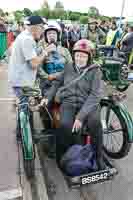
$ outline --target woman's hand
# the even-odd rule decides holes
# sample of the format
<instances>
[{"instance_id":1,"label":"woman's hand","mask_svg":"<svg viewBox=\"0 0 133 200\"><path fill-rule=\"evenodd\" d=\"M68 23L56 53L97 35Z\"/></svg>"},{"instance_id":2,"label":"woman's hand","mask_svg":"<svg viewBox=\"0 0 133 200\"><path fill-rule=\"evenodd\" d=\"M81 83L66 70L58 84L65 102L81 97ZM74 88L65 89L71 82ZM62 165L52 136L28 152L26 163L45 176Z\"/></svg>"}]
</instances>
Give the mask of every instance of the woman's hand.
<instances>
[{"instance_id":1,"label":"woman's hand","mask_svg":"<svg viewBox=\"0 0 133 200\"><path fill-rule=\"evenodd\" d=\"M73 126L72 131L73 132L77 132L81 129L82 125L82 122L80 120L76 119Z\"/></svg>"},{"instance_id":2,"label":"woman's hand","mask_svg":"<svg viewBox=\"0 0 133 200\"><path fill-rule=\"evenodd\" d=\"M51 81L56 79L56 76L51 74L52 75L48 75L48 80Z\"/></svg>"}]
</instances>

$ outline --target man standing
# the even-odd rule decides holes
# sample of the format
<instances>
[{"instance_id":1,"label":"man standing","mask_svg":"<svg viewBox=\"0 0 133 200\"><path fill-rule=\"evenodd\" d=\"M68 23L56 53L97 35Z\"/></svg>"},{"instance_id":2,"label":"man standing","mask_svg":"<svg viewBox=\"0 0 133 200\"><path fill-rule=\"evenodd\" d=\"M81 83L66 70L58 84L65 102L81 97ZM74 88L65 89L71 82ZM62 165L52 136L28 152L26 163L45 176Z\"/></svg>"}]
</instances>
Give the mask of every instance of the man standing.
<instances>
[{"instance_id":1,"label":"man standing","mask_svg":"<svg viewBox=\"0 0 133 200\"><path fill-rule=\"evenodd\" d=\"M9 62L9 69L8 74L9 78L9 82L15 94L19 99L20 104L20 108L24 113L27 109L27 105L26 104L28 100L28 97L24 96L23 92L23 88L25 87L29 87L30 88L34 87L35 82L37 73L39 66L43 61L47 55L48 54L44 51L40 56L37 55L36 40L37 42L40 38L43 32L43 21L41 17L39 16L32 16L28 18L26 30L20 33L13 44L11 52L11 54ZM19 127L17 127L17 130L19 130ZM19 134L19 131L17 131L17 134Z\"/></svg>"},{"instance_id":2,"label":"man standing","mask_svg":"<svg viewBox=\"0 0 133 200\"><path fill-rule=\"evenodd\" d=\"M72 28L73 29L69 31L68 34L69 48L69 49L72 54L72 50L74 45L77 41L81 39L81 34L79 26L76 24L74 24Z\"/></svg>"},{"instance_id":3,"label":"man standing","mask_svg":"<svg viewBox=\"0 0 133 200\"><path fill-rule=\"evenodd\" d=\"M31 16L28 20L26 30L21 33L16 39L12 47L12 50L9 63L9 81L14 90L17 97L19 93L19 96L21 92L23 87L33 87L36 79L36 75L37 73L38 67L43 61L46 56L46 52L43 52L43 54L39 56L37 54L36 41L39 40L43 32L43 21L41 17L39 16Z\"/></svg>"}]
</instances>

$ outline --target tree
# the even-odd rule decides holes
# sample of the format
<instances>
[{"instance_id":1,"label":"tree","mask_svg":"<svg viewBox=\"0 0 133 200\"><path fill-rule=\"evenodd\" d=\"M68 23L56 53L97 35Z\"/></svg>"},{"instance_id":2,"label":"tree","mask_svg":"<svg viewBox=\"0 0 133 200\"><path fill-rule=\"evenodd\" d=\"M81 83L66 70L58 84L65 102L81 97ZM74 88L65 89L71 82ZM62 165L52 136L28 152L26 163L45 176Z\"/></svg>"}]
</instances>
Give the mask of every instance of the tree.
<instances>
[{"instance_id":1,"label":"tree","mask_svg":"<svg viewBox=\"0 0 133 200\"><path fill-rule=\"evenodd\" d=\"M31 16L32 15L32 11L30 9L26 8L24 8L23 12L25 16Z\"/></svg>"},{"instance_id":2,"label":"tree","mask_svg":"<svg viewBox=\"0 0 133 200\"><path fill-rule=\"evenodd\" d=\"M48 18L50 17L50 10L48 8L44 8L42 7L39 11L39 15L43 17Z\"/></svg>"},{"instance_id":3,"label":"tree","mask_svg":"<svg viewBox=\"0 0 133 200\"><path fill-rule=\"evenodd\" d=\"M60 9L64 10L64 6L62 2L61 1L57 1L55 5L55 9L58 8L56 9Z\"/></svg>"},{"instance_id":4,"label":"tree","mask_svg":"<svg viewBox=\"0 0 133 200\"><path fill-rule=\"evenodd\" d=\"M18 22L20 22L23 17L24 13L23 15L23 11L18 10L14 12L15 20Z\"/></svg>"},{"instance_id":5,"label":"tree","mask_svg":"<svg viewBox=\"0 0 133 200\"><path fill-rule=\"evenodd\" d=\"M34 10L32 14L35 15L40 15L40 10L35 10L35 12Z\"/></svg>"},{"instance_id":6,"label":"tree","mask_svg":"<svg viewBox=\"0 0 133 200\"><path fill-rule=\"evenodd\" d=\"M50 7L47 0L44 0L42 6L43 8L47 8L50 9Z\"/></svg>"},{"instance_id":7,"label":"tree","mask_svg":"<svg viewBox=\"0 0 133 200\"><path fill-rule=\"evenodd\" d=\"M50 16L50 11L51 13L50 8L50 7L47 1L45 0L42 5L40 10L39 11L39 15L43 16L41 17L49 18Z\"/></svg>"},{"instance_id":8,"label":"tree","mask_svg":"<svg viewBox=\"0 0 133 200\"><path fill-rule=\"evenodd\" d=\"M64 6L62 2L61 1L57 1L55 5L54 10L55 17L56 19L59 18L63 18L64 14Z\"/></svg>"},{"instance_id":9,"label":"tree","mask_svg":"<svg viewBox=\"0 0 133 200\"><path fill-rule=\"evenodd\" d=\"M83 24L87 24L88 22L88 16L80 16L80 23Z\"/></svg>"},{"instance_id":10,"label":"tree","mask_svg":"<svg viewBox=\"0 0 133 200\"><path fill-rule=\"evenodd\" d=\"M73 21L79 21L80 17L80 14L79 14L75 12L70 12L69 15L69 19Z\"/></svg>"},{"instance_id":11,"label":"tree","mask_svg":"<svg viewBox=\"0 0 133 200\"><path fill-rule=\"evenodd\" d=\"M61 19L63 20L67 20L68 18L68 12L66 11L64 11L64 13Z\"/></svg>"},{"instance_id":12,"label":"tree","mask_svg":"<svg viewBox=\"0 0 133 200\"><path fill-rule=\"evenodd\" d=\"M3 16L4 15L4 11L0 8L0 16Z\"/></svg>"},{"instance_id":13,"label":"tree","mask_svg":"<svg viewBox=\"0 0 133 200\"><path fill-rule=\"evenodd\" d=\"M100 16L99 10L95 7L93 7L93 6L89 8L88 15L90 17L96 17Z\"/></svg>"}]
</instances>

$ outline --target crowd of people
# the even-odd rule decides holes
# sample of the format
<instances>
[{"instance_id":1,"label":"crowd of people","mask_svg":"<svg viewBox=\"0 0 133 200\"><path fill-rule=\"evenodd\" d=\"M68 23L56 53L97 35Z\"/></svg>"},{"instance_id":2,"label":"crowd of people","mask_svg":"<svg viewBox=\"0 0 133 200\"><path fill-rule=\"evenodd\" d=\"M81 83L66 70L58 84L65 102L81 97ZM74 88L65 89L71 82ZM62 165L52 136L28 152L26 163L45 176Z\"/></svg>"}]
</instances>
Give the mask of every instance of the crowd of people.
<instances>
[{"instance_id":1,"label":"crowd of people","mask_svg":"<svg viewBox=\"0 0 133 200\"><path fill-rule=\"evenodd\" d=\"M82 38L88 39L94 43L96 45L94 46L101 45L105 45L115 47L120 49L125 52L131 52L131 51L133 47L132 41L133 43L133 20L125 22L122 26L119 26L116 21L105 21L97 22L97 20L93 19L89 19L88 21L88 25L82 29L81 29L79 25L74 25L70 27L65 29L63 27L63 36L62 34L63 39L62 40L67 42L63 43L63 45L71 50L76 42L80 39L84 39Z\"/></svg>"},{"instance_id":2,"label":"crowd of people","mask_svg":"<svg viewBox=\"0 0 133 200\"><path fill-rule=\"evenodd\" d=\"M124 37L126 35L127 37L127 33L132 33L133 31L133 22L127 23L124 24L120 27L115 20L99 21L95 19L89 18L88 20L88 24L84 25L81 25L77 23L67 24L66 24L60 20L57 20L61 30L61 38L60 40L63 47L68 48L71 53L72 53L72 49L75 43L79 40L85 38L83 39L88 39L94 43L96 45L104 45L116 47L120 48L122 41L124 46L123 48L122 46L122 50L126 51L131 50L133 45L132 43L133 39L132 38L132 34L128 34L128 38ZM9 22L5 19L2 17L0 17L0 33L8 33L7 45L7 49L8 48L17 36L24 30L25 30L26 24L26 20L17 23ZM45 23L50 22L44 18L43 18ZM127 48L127 42L128 42L127 40L131 40L131 43L130 41ZM123 39L126 39L126 43L125 40L123 42ZM8 34L11 33L13 34Z\"/></svg>"}]
</instances>

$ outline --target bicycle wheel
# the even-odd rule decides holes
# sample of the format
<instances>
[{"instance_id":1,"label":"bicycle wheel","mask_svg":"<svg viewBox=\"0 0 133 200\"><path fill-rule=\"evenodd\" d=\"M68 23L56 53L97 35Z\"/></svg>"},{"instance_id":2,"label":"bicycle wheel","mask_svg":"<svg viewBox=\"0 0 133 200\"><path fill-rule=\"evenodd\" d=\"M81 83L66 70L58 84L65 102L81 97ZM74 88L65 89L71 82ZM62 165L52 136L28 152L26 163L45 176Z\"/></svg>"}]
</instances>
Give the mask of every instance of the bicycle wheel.
<instances>
[{"instance_id":1,"label":"bicycle wheel","mask_svg":"<svg viewBox=\"0 0 133 200\"><path fill-rule=\"evenodd\" d=\"M35 148L32 136L33 129L31 121L31 119L26 117L25 113L20 113L20 120L21 128L22 144L23 158L24 168L26 176L28 179L34 177L35 166L34 162L35 158Z\"/></svg>"},{"instance_id":2,"label":"bicycle wheel","mask_svg":"<svg viewBox=\"0 0 133 200\"><path fill-rule=\"evenodd\" d=\"M30 160L24 160L26 159L23 160L24 164L24 168L27 179L30 179L34 177L35 173L35 164L34 159Z\"/></svg>"},{"instance_id":3,"label":"bicycle wheel","mask_svg":"<svg viewBox=\"0 0 133 200\"><path fill-rule=\"evenodd\" d=\"M33 143L33 141L31 137L31 135L29 135L32 145L31 143L32 147L33 148L28 150L28 141L26 144L23 138L22 140L22 144L23 158L23 163L25 174L28 180L29 179L30 179L34 177L35 173L35 147ZM23 131L22 128L21 131Z\"/></svg>"},{"instance_id":4,"label":"bicycle wheel","mask_svg":"<svg viewBox=\"0 0 133 200\"><path fill-rule=\"evenodd\" d=\"M103 127L104 132L103 141L103 147L106 154L110 157L114 159L120 159L126 156L130 150L131 146L131 143L128 142L128 131L126 123L117 106L114 105L110 102L106 100L106 101L101 102L101 119Z\"/></svg>"}]
</instances>

